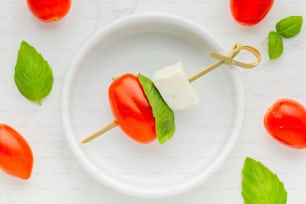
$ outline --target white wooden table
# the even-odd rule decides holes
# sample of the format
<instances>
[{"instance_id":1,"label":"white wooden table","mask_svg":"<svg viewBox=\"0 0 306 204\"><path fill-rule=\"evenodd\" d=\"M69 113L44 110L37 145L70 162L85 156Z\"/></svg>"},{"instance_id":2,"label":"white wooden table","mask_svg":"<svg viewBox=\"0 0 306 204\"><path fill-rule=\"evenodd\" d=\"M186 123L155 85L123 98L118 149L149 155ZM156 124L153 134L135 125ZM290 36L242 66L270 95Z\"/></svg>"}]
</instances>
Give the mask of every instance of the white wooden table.
<instances>
[{"instance_id":1,"label":"white wooden table","mask_svg":"<svg viewBox=\"0 0 306 204\"><path fill-rule=\"evenodd\" d=\"M233 20L230 14L228 0L218 0L214 1L202 0L81 0L73 0L71 12L65 19L57 23L45 24L38 21L31 15L24 0L0 0L0 122L9 124L26 136L33 149L35 156L35 164L31 180L24 182L0 173L0 204L82 204L96 204L100 203L119 204L155 203L180 204L203 203L208 204L243 203L241 192L241 170L245 156L250 156L261 161L277 174L284 182L288 192L288 203L295 204L305 204L306 159L306 152L302 150L295 150L287 148L277 143L269 137L263 127L263 116L267 108L277 99L283 97L295 98L306 105L306 64L305 60L306 48L306 35L303 28L300 35L292 39L284 41L285 52L279 60L270 61L267 56L267 35L269 31L274 30L275 23L282 18L292 15L304 15L306 10L306 2L298 0L287 1L283 0L277 0L268 16L258 25L254 27L242 27ZM248 71L240 70L246 94L246 114L242 132L238 142L233 151L221 168L207 181L195 189L177 196L158 199L148 199L131 197L113 191L94 180L77 161L67 143L61 122L60 103L61 90L65 73L79 47L98 29L114 20L132 14L145 12L162 12L178 15L192 20L201 25L218 39L225 49L230 49L235 42L252 45L258 48L263 56L262 62L258 68ZM38 106L26 100L19 94L13 81L13 76L17 53L21 40L26 40L36 47L46 57L53 68L55 79L54 87L49 97L43 101L43 106Z\"/></svg>"}]
</instances>

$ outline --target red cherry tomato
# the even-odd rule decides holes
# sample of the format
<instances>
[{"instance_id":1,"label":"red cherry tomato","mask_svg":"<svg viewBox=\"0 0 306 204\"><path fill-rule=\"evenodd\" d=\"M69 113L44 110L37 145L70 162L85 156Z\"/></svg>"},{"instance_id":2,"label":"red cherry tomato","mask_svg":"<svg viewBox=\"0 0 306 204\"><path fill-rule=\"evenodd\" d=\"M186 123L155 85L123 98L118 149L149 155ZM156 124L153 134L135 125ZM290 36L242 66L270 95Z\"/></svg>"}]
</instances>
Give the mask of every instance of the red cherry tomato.
<instances>
[{"instance_id":1,"label":"red cherry tomato","mask_svg":"<svg viewBox=\"0 0 306 204\"><path fill-rule=\"evenodd\" d=\"M266 129L273 138L286 145L290 147L297 148L306 148L306 110L304 106L298 102L294 100L290 99L280 99L273 104L268 110L265 115L264 120L264 124Z\"/></svg>"},{"instance_id":2,"label":"red cherry tomato","mask_svg":"<svg viewBox=\"0 0 306 204\"><path fill-rule=\"evenodd\" d=\"M71 0L27 0L28 7L29 7L33 15L37 17L39 19L45 22L51 22L56 21L66 16L70 9L71 5Z\"/></svg>"},{"instance_id":3,"label":"red cherry tomato","mask_svg":"<svg viewBox=\"0 0 306 204\"><path fill-rule=\"evenodd\" d=\"M232 15L237 22L243 25L251 26L256 24L260 22L267 14L270 10L274 2L274 0L230 0L230 7Z\"/></svg>"},{"instance_id":4,"label":"red cherry tomato","mask_svg":"<svg viewBox=\"0 0 306 204\"><path fill-rule=\"evenodd\" d=\"M13 176L23 179L28 179L31 175L33 164L33 155L30 147L26 140L15 130L9 126L4 124L0 124L0 168L5 172Z\"/></svg>"},{"instance_id":5,"label":"red cherry tomato","mask_svg":"<svg viewBox=\"0 0 306 204\"><path fill-rule=\"evenodd\" d=\"M118 78L113 81L109 88L109 98L111 106L112 111L115 118L115 122L120 126L123 131L133 139L141 143L147 143L151 142L156 138L155 121L152 111L151 107L140 83L137 76L130 74L126 74Z\"/></svg>"}]
</instances>

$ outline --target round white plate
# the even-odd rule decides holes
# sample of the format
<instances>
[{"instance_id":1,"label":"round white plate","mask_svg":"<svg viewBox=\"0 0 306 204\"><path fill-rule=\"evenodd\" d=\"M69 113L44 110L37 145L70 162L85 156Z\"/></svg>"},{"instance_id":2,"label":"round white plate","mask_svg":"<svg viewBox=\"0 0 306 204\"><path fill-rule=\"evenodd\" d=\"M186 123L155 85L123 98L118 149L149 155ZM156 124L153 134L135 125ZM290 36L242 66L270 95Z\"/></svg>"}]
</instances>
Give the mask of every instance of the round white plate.
<instances>
[{"instance_id":1,"label":"round white plate","mask_svg":"<svg viewBox=\"0 0 306 204\"><path fill-rule=\"evenodd\" d=\"M159 197L177 194L195 187L209 177L222 163L231 151L239 135L243 118L244 100L242 88L236 68L225 65L209 73L193 83L199 94L200 103L189 109L175 113L177 130L173 138L162 146L156 141L150 144L140 144L135 142L128 137L118 127L86 145L79 142L86 136L112 121L113 117L110 110L107 92L112 79L125 73L140 73L150 76L157 70L171 64L181 61L185 64L187 72L191 75L215 61L209 57L209 52L213 50L225 53L220 45L204 30L191 22L178 17L159 14L129 16L107 25L91 37L81 48L71 64L64 81L62 100L62 113L65 132L74 153L86 170L95 178L105 185L115 190L131 195L149 197Z\"/></svg>"}]
</instances>

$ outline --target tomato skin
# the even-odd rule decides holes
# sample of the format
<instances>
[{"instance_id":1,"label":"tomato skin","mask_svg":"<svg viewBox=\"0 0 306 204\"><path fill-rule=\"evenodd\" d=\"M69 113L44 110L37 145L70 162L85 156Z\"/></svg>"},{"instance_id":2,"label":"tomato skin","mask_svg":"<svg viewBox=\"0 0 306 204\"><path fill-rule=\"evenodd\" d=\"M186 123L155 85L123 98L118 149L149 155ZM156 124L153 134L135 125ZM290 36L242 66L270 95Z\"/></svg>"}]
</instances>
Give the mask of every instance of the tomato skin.
<instances>
[{"instance_id":1,"label":"tomato skin","mask_svg":"<svg viewBox=\"0 0 306 204\"><path fill-rule=\"evenodd\" d=\"M140 83L137 76L130 74L126 74L116 79L112 82L109 88L109 98L111 106L112 111L116 122L126 134L136 141L142 143L149 143L156 139L155 121L151 107Z\"/></svg>"},{"instance_id":2,"label":"tomato skin","mask_svg":"<svg viewBox=\"0 0 306 204\"><path fill-rule=\"evenodd\" d=\"M261 21L267 14L270 10L274 2L274 0L230 0L230 7L233 18L239 23L243 25L250 26L255 25Z\"/></svg>"},{"instance_id":3,"label":"tomato skin","mask_svg":"<svg viewBox=\"0 0 306 204\"><path fill-rule=\"evenodd\" d=\"M280 99L275 102L268 110L265 115L264 120L264 124L266 129L270 135L278 141L290 147L295 148L301 149L302 148L306 148L306 110L302 104L292 99L283 98L285 99Z\"/></svg>"},{"instance_id":4,"label":"tomato skin","mask_svg":"<svg viewBox=\"0 0 306 204\"><path fill-rule=\"evenodd\" d=\"M65 16L66 16L70 9L71 5L71 0L27 0L27 3L29 8L34 16L35 16L42 21L47 22L51 22L56 21L63 18Z\"/></svg>"},{"instance_id":5,"label":"tomato skin","mask_svg":"<svg viewBox=\"0 0 306 204\"><path fill-rule=\"evenodd\" d=\"M0 124L0 168L5 172L13 176L23 179L29 179L31 175L33 166L33 155L30 147L26 140L15 130L11 127L5 124Z\"/></svg>"}]
</instances>

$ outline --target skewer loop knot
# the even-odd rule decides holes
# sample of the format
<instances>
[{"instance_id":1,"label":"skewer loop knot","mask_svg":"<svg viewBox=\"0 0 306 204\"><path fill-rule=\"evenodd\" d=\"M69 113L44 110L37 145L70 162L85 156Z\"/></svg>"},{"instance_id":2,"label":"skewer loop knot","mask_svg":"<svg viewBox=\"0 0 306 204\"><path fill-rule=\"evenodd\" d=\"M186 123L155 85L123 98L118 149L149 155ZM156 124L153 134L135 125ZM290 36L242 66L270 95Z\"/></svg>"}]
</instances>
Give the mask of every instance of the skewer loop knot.
<instances>
[{"instance_id":1,"label":"skewer loop knot","mask_svg":"<svg viewBox=\"0 0 306 204\"><path fill-rule=\"evenodd\" d=\"M253 68L260 63L261 59L261 55L259 51L255 48L250 46L243 46L238 43L236 44L235 44L231 51L225 56L217 52L212 52L211 51L210 56L221 61L225 64L231 65L235 65L240 67L250 69L248 68ZM256 61L252 62L243 62L233 59L243 50L247 51L256 57Z\"/></svg>"}]
</instances>

